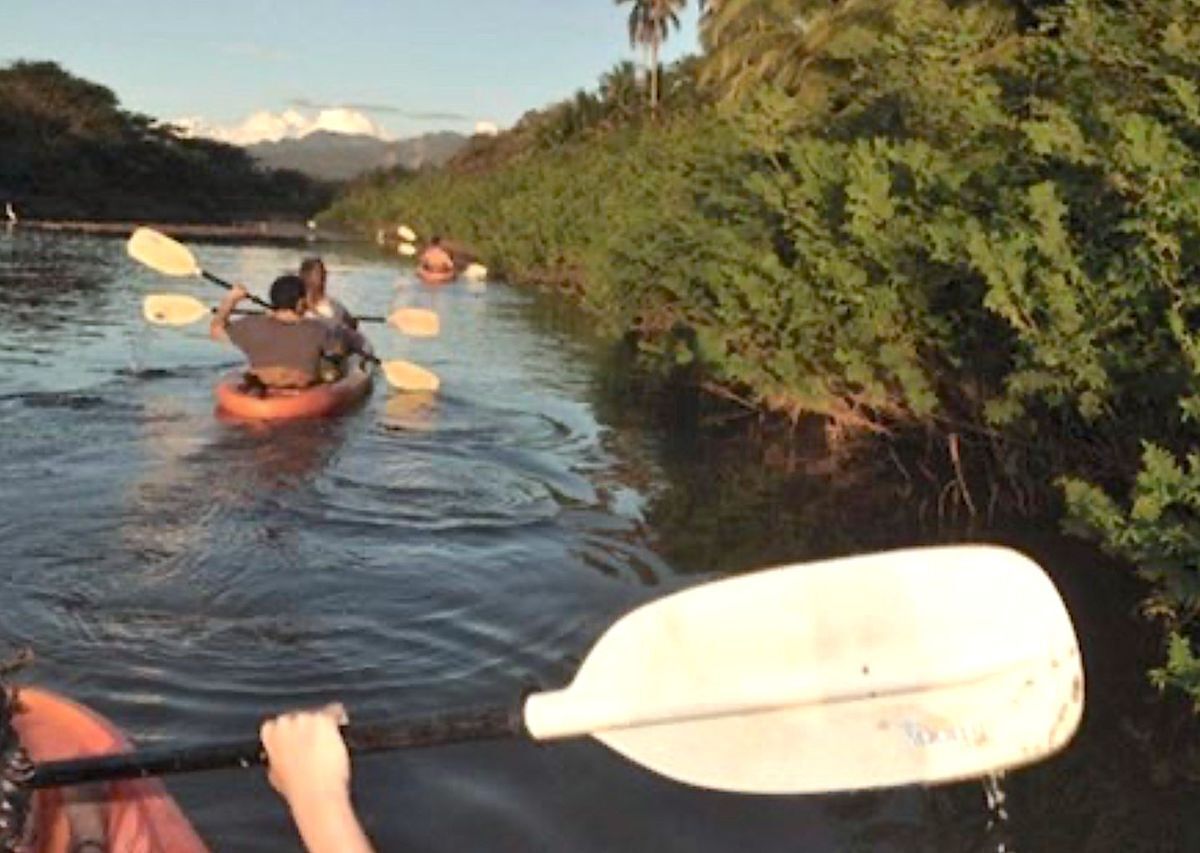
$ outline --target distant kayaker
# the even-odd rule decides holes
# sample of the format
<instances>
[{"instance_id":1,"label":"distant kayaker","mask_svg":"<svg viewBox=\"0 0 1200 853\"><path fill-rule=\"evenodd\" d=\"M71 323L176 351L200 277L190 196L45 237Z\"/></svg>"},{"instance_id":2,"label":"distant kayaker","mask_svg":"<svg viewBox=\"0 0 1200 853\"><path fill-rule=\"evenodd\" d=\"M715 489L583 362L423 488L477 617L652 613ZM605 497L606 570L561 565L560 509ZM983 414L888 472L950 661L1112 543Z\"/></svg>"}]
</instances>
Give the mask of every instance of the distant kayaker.
<instances>
[{"instance_id":1,"label":"distant kayaker","mask_svg":"<svg viewBox=\"0 0 1200 853\"><path fill-rule=\"evenodd\" d=\"M350 796L350 760L338 726L346 722L346 711L339 703L322 709L285 714L268 721L261 728L260 737L268 759L270 782L285 800L309 853L371 853L372 847L354 812Z\"/></svg>"},{"instance_id":2,"label":"distant kayaker","mask_svg":"<svg viewBox=\"0 0 1200 853\"><path fill-rule=\"evenodd\" d=\"M455 269L455 263L453 258L441 245L441 237L434 235L420 256L420 267L427 272L435 274L452 273Z\"/></svg>"},{"instance_id":3,"label":"distant kayaker","mask_svg":"<svg viewBox=\"0 0 1200 853\"><path fill-rule=\"evenodd\" d=\"M358 322L343 304L328 295L327 290L328 273L322 259L314 257L305 260L300 264L299 274L305 286L305 294L308 316L326 319L353 329L358 328Z\"/></svg>"},{"instance_id":4,"label":"distant kayaker","mask_svg":"<svg viewBox=\"0 0 1200 853\"><path fill-rule=\"evenodd\" d=\"M339 359L352 352L365 353L368 348L364 339L354 330L305 316L304 284L298 276L286 275L275 280L270 290L271 311L263 315L254 315L231 319L234 308L250 295L242 285L235 285L219 306L210 326L210 334L214 340L229 340L245 353L250 363L246 376L248 384L272 388L304 388L322 381L322 363L326 358Z\"/></svg>"}]
</instances>

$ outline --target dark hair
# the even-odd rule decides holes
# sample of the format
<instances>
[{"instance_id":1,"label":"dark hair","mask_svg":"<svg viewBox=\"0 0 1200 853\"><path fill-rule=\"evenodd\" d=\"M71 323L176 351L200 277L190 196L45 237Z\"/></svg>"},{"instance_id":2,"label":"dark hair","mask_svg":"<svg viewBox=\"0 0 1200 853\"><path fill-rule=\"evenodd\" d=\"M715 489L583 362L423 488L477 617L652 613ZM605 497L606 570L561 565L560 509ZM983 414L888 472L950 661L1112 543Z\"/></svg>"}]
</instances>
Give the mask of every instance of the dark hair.
<instances>
[{"instance_id":1,"label":"dark hair","mask_svg":"<svg viewBox=\"0 0 1200 853\"><path fill-rule=\"evenodd\" d=\"M440 245L442 239L440 235L433 235L430 240L430 245L436 246Z\"/></svg>"},{"instance_id":2,"label":"dark hair","mask_svg":"<svg viewBox=\"0 0 1200 853\"><path fill-rule=\"evenodd\" d=\"M303 260L299 268L300 275L304 275L314 270L319 269L323 271L326 269L323 260L319 257L313 257Z\"/></svg>"},{"instance_id":3,"label":"dark hair","mask_svg":"<svg viewBox=\"0 0 1200 853\"><path fill-rule=\"evenodd\" d=\"M270 289L270 299L273 308L277 310L295 310L298 304L305 295L305 287L301 279L295 275L284 275L275 280Z\"/></svg>"}]
</instances>

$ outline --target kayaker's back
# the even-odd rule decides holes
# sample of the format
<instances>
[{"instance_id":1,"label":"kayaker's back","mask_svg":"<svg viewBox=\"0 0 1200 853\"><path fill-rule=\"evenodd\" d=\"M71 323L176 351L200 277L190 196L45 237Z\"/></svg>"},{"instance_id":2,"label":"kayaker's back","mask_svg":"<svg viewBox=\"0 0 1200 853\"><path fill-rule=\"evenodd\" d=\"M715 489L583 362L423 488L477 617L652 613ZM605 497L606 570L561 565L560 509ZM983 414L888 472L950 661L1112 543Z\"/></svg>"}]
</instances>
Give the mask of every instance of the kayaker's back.
<instances>
[{"instance_id":1,"label":"kayaker's back","mask_svg":"<svg viewBox=\"0 0 1200 853\"><path fill-rule=\"evenodd\" d=\"M226 333L231 341L245 353L251 370L260 375L268 371L286 371L301 375L308 374L310 382L317 377L322 355L334 348L335 335L328 322L313 318L300 319L293 322L285 322L266 315L254 315L240 318L229 323Z\"/></svg>"}]
</instances>

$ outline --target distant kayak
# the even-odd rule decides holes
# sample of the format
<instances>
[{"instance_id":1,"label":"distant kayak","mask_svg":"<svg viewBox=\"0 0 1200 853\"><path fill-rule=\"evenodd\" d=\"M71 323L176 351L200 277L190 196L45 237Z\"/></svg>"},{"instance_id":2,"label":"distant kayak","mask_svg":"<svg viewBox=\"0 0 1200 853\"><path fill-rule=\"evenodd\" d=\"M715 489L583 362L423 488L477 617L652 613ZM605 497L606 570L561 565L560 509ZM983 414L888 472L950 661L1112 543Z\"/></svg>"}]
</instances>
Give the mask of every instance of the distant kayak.
<instances>
[{"instance_id":1,"label":"distant kayak","mask_svg":"<svg viewBox=\"0 0 1200 853\"><path fill-rule=\"evenodd\" d=\"M341 414L352 408L369 394L372 387L373 367L355 358L345 377L335 382L322 384L299 390L281 389L268 391L264 396L253 393L246 387L242 372L232 373L223 378L214 389L218 413L241 420L289 420L327 417Z\"/></svg>"},{"instance_id":2,"label":"distant kayak","mask_svg":"<svg viewBox=\"0 0 1200 853\"><path fill-rule=\"evenodd\" d=\"M418 278L423 282L427 284L445 284L453 282L457 277L458 274L456 270L439 271L432 271L418 266L417 273Z\"/></svg>"},{"instance_id":3,"label":"distant kayak","mask_svg":"<svg viewBox=\"0 0 1200 853\"><path fill-rule=\"evenodd\" d=\"M159 781L147 779L99 785L105 796L101 799L89 798L75 807L87 809L94 803L101 813L100 825L104 827L104 849L116 853L203 853L207 849L191 825ZM34 688L22 688L19 695L23 710L14 717L14 725L24 747L35 762L68 759L130 750L132 746L119 729L101 716L81 705L50 692ZM36 841L33 849L41 853L69 853L81 839L72 839L62 789L45 789L37 792L34 809Z\"/></svg>"}]
</instances>

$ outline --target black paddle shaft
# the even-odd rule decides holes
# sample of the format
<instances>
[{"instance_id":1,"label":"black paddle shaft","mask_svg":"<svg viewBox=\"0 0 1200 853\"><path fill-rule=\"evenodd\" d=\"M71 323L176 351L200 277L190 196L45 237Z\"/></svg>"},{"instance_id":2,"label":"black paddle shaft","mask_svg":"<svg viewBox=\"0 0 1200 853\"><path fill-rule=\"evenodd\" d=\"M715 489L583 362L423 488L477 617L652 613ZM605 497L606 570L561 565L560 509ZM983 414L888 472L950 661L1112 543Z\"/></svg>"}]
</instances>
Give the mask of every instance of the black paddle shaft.
<instances>
[{"instance_id":1,"label":"black paddle shaft","mask_svg":"<svg viewBox=\"0 0 1200 853\"><path fill-rule=\"evenodd\" d=\"M211 273L202 270L201 275L207 280L227 290L232 290L232 284ZM357 316L354 318L360 322L375 323L384 323L388 321L388 317L378 316ZM272 307L266 302L253 294L249 294L249 299L261 307L269 310ZM257 312L235 311L235 313L242 314L256 313Z\"/></svg>"},{"instance_id":2,"label":"black paddle shaft","mask_svg":"<svg viewBox=\"0 0 1200 853\"><path fill-rule=\"evenodd\" d=\"M387 322L388 318L380 316L356 316L354 318L360 322L369 323L382 323ZM235 309L232 314L250 316L257 315L261 315L265 312L255 310L245 309ZM217 309L213 307L212 311L215 313Z\"/></svg>"},{"instance_id":3,"label":"black paddle shaft","mask_svg":"<svg viewBox=\"0 0 1200 853\"><path fill-rule=\"evenodd\" d=\"M218 769L241 768L265 764L266 758L260 740L248 740L183 748L159 748L107 755L41 763L37 765L30 783L31 788L47 788ZM390 750L428 747L464 742L518 737L526 734L520 709L492 708L457 711L379 724L344 727L342 733L349 750L355 754Z\"/></svg>"},{"instance_id":4,"label":"black paddle shaft","mask_svg":"<svg viewBox=\"0 0 1200 853\"><path fill-rule=\"evenodd\" d=\"M207 280L226 290L232 290L233 285L221 278L205 270L201 270L201 275ZM253 294L249 294L249 299L259 306L267 309L271 308L270 304Z\"/></svg>"}]
</instances>

